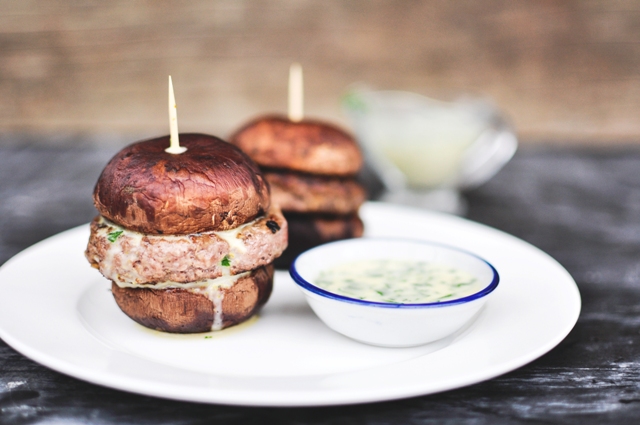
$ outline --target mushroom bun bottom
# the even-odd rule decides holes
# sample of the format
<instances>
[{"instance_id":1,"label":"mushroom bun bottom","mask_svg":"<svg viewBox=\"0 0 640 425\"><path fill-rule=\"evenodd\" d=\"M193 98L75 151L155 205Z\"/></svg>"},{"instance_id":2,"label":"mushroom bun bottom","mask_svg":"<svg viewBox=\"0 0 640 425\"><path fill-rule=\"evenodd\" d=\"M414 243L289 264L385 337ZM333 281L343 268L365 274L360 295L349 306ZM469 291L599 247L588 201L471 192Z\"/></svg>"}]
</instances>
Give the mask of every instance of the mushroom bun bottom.
<instances>
[{"instance_id":1,"label":"mushroom bun bottom","mask_svg":"<svg viewBox=\"0 0 640 425\"><path fill-rule=\"evenodd\" d=\"M199 333L220 330L244 322L258 312L268 299L272 291L274 270L271 264L236 276L219 278L208 282L178 285L157 289L149 285L142 287L122 287L112 281L112 292L117 304L124 313L136 322L148 328L171 333Z\"/></svg>"}]
</instances>

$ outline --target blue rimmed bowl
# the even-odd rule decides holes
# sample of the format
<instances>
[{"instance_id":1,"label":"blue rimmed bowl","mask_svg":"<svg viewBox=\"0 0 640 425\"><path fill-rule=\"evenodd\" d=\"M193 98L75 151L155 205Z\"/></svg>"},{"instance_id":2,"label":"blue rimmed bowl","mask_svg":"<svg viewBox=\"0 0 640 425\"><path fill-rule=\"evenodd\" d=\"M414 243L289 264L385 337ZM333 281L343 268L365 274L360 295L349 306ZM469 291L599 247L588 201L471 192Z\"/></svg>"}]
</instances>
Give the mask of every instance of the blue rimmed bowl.
<instances>
[{"instance_id":1,"label":"blue rimmed bowl","mask_svg":"<svg viewBox=\"0 0 640 425\"><path fill-rule=\"evenodd\" d=\"M417 240L382 238L358 238L329 243L313 248L299 255L290 267L290 275L302 291L314 312L328 327L350 338L372 345L391 347L407 347L421 345L438 340L453 334L474 318L499 284L499 274L490 263L476 255L460 249L441 244ZM404 304L377 302L351 298L331 292L317 286L313 283L324 269L355 261L376 259L385 260L423 261L448 265L474 275L481 283L479 291L464 297L445 301L416 304Z\"/></svg>"}]
</instances>

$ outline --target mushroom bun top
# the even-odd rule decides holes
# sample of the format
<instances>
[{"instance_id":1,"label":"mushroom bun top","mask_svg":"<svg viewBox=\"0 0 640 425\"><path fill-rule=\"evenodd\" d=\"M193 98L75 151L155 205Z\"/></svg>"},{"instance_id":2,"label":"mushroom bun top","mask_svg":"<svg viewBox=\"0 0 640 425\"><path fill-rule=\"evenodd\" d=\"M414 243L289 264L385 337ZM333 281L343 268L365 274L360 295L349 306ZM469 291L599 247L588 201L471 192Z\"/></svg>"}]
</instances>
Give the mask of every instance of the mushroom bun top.
<instances>
[{"instance_id":1,"label":"mushroom bun top","mask_svg":"<svg viewBox=\"0 0 640 425\"><path fill-rule=\"evenodd\" d=\"M262 167L286 169L305 173L338 176L348 176L356 174L362 166L363 160L361 152L354 138L344 131L337 127L321 121L305 120L298 122L294 122L283 116L264 116L249 122L230 137L230 141L245 152Z\"/></svg>"},{"instance_id":2,"label":"mushroom bun top","mask_svg":"<svg viewBox=\"0 0 640 425\"><path fill-rule=\"evenodd\" d=\"M137 142L124 148L111 159L100 176L94 190L94 203L100 214L109 220L127 229L148 234L185 234L232 229L252 220L268 210L270 202L268 185L256 164L236 147L215 137L202 134L181 134L180 144L188 149L183 154L171 154L164 151L170 144L169 136Z\"/></svg>"}]
</instances>

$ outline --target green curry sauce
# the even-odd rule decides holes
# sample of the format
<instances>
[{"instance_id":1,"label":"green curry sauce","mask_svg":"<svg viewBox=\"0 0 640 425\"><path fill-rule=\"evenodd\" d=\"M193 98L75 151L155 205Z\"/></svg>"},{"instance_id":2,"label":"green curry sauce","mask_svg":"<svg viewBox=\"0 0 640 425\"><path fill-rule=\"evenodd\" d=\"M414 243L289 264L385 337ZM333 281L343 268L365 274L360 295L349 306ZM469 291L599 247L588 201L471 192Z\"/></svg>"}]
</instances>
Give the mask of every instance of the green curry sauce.
<instances>
[{"instance_id":1,"label":"green curry sauce","mask_svg":"<svg viewBox=\"0 0 640 425\"><path fill-rule=\"evenodd\" d=\"M352 262L344 264L322 271L314 282L315 285L330 292L347 297L369 301L402 304L426 303L447 301L464 297L480 291L483 287L482 283L471 274L448 265L418 261L379 259Z\"/></svg>"}]
</instances>

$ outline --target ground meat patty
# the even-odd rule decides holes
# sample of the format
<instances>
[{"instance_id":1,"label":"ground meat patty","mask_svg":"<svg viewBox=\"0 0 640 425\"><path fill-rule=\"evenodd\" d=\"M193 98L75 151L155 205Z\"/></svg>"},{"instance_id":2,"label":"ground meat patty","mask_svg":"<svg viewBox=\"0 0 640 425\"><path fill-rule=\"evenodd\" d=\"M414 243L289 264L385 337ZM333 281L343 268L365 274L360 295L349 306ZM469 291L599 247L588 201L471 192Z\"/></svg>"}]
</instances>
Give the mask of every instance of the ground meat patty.
<instances>
[{"instance_id":1,"label":"ground meat patty","mask_svg":"<svg viewBox=\"0 0 640 425\"><path fill-rule=\"evenodd\" d=\"M277 205L285 212L347 214L356 212L366 198L366 191L355 179L319 176L276 170L263 172L271 188L271 202Z\"/></svg>"},{"instance_id":2,"label":"ground meat patty","mask_svg":"<svg viewBox=\"0 0 640 425\"><path fill-rule=\"evenodd\" d=\"M274 265L278 268L288 268L291 262L301 253L320 244L345 239L361 237L364 229L363 223L357 214L343 215L293 214L285 213L289 228L289 242L288 247L284 252L281 257L275 260Z\"/></svg>"},{"instance_id":3,"label":"ground meat patty","mask_svg":"<svg viewBox=\"0 0 640 425\"><path fill-rule=\"evenodd\" d=\"M91 224L91 233L89 243L85 254L90 263L95 267L107 278L113 281L140 284L172 281L182 283L194 282L210 279L214 279L227 274L238 274L270 263L281 254L287 245L288 229L286 221L278 209L272 208L266 216L232 230L220 232L210 232L179 236L146 235L125 230L116 226L99 216Z\"/></svg>"},{"instance_id":4,"label":"ground meat patty","mask_svg":"<svg viewBox=\"0 0 640 425\"><path fill-rule=\"evenodd\" d=\"M204 332L222 329L240 323L255 314L261 306L265 304L271 294L273 277L273 266L269 265L255 270L240 278L230 286L196 289L169 288L165 289L137 288L121 287L112 282L112 293L120 309L132 319L142 325L154 329L167 332L184 333Z\"/></svg>"}]
</instances>

